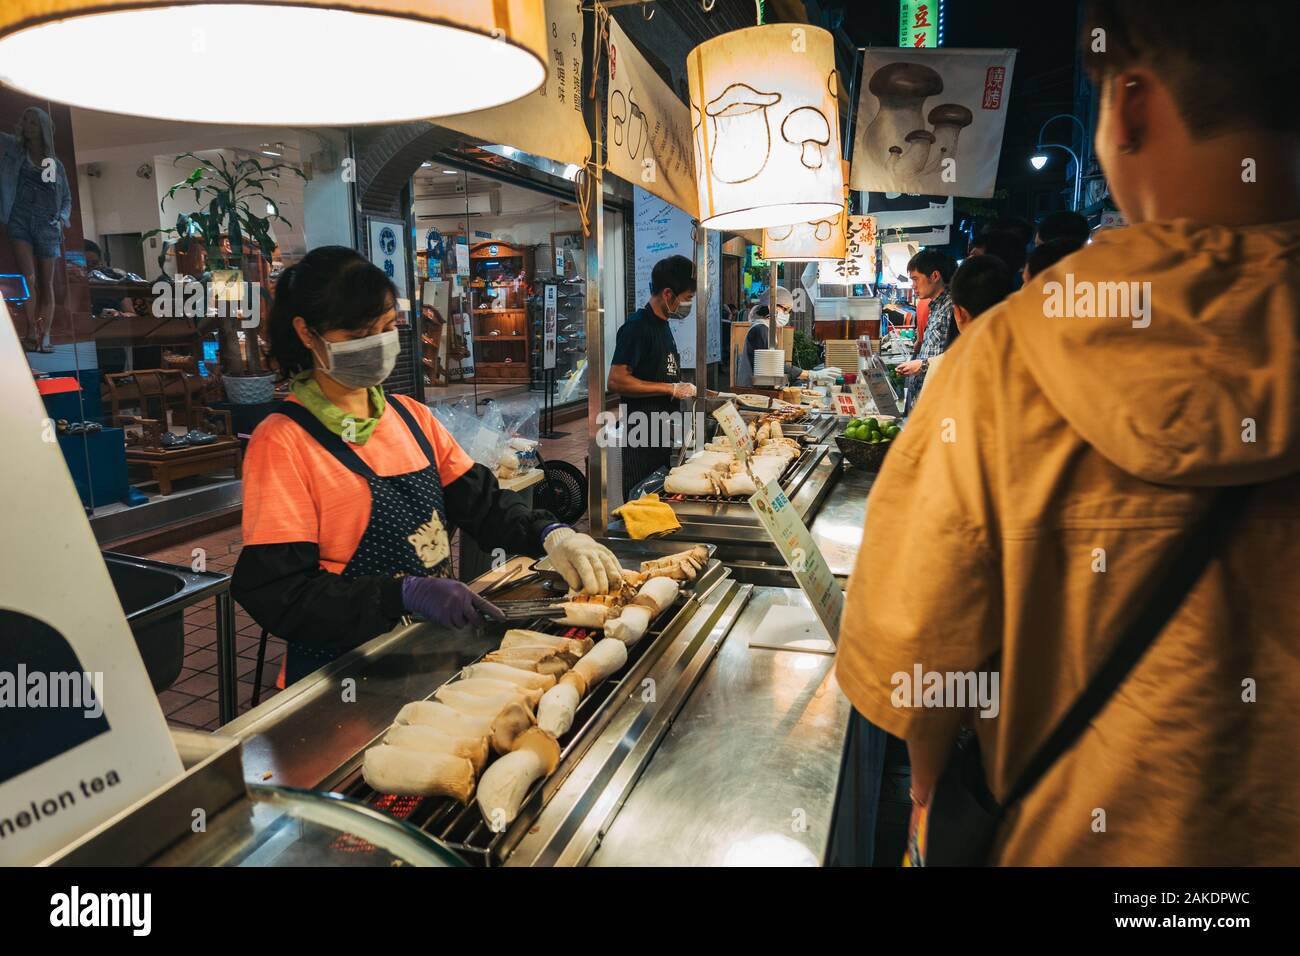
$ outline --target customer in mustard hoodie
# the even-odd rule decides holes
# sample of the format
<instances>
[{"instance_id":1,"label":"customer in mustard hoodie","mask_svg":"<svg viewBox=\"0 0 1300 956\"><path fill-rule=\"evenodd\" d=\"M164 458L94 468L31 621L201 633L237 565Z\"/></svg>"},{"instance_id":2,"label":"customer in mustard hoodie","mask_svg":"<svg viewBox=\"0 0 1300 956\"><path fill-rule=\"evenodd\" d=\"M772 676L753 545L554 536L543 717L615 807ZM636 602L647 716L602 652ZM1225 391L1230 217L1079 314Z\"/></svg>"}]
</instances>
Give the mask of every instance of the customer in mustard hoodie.
<instances>
[{"instance_id":1,"label":"customer in mustard hoodie","mask_svg":"<svg viewBox=\"0 0 1300 956\"><path fill-rule=\"evenodd\" d=\"M1252 4L1250 30L1224 30L1220 5L1209 0L1106 0L1092 4L1081 35L1102 100L1095 145L1114 197L1132 226L1109 232L1042 273L968 329L927 387L872 490L860 560L850 582L839 648L838 683L864 717L909 743L915 803L926 804L963 720L978 733L988 785L999 799L1080 692L1224 487L1257 484L1243 516L1181 607L1079 739L1002 822L992 855L999 864L1199 865L1300 863L1300 346L1300 114L1291 99L1300 88L1300 63L1290 46L1300 31L1300 3L1276 0ZM906 706L897 692L917 671L997 673L997 703L982 716L950 706Z\"/></svg>"}]
</instances>

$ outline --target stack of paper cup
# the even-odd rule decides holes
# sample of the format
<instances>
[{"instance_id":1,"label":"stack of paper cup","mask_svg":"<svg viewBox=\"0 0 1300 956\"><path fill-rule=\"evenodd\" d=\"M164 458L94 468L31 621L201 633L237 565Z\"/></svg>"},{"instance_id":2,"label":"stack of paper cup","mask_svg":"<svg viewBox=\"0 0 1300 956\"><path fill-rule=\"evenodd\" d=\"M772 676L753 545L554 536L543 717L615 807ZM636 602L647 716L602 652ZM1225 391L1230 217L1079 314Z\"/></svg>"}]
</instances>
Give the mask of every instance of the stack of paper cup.
<instances>
[{"instance_id":1,"label":"stack of paper cup","mask_svg":"<svg viewBox=\"0 0 1300 956\"><path fill-rule=\"evenodd\" d=\"M777 349L755 350L754 357L754 375L759 376L779 377L784 375L784 367L785 359L783 350Z\"/></svg>"}]
</instances>

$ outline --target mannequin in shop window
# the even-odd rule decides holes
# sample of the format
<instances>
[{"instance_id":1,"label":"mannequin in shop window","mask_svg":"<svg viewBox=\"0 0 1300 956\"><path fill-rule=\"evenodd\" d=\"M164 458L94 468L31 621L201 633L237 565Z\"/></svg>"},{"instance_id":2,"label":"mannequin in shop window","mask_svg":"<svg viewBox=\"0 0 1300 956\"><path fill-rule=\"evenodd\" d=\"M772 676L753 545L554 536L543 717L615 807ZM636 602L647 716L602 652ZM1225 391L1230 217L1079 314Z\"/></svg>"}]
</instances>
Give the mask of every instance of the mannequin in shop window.
<instances>
[{"instance_id":1,"label":"mannequin in shop window","mask_svg":"<svg viewBox=\"0 0 1300 956\"><path fill-rule=\"evenodd\" d=\"M25 108L13 134L0 132L0 217L12 247L15 261L26 280L29 296L21 305L26 327L23 339L27 352L52 353L47 341L56 305L54 278L57 263L62 254L63 231L70 225L71 192L64 166L55 155L53 123L48 113L36 106Z\"/></svg>"}]
</instances>

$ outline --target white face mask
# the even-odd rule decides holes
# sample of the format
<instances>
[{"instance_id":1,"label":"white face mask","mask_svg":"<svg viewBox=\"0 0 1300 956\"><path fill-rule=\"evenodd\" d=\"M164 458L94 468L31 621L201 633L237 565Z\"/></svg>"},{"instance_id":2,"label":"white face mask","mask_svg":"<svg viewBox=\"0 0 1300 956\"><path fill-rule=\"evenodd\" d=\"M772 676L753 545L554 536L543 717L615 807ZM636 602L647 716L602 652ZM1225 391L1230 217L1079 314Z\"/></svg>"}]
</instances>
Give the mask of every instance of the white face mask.
<instances>
[{"instance_id":1,"label":"white face mask","mask_svg":"<svg viewBox=\"0 0 1300 956\"><path fill-rule=\"evenodd\" d=\"M790 319L790 314L786 310L778 309L776 315L776 323L779 329L786 326Z\"/></svg>"},{"instance_id":2,"label":"white face mask","mask_svg":"<svg viewBox=\"0 0 1300 956\"><path fill-rule=\"evenodd\" d=\"M686 318L690 316L693 308L693 300L683 300L679 298L676 306L672 313L675 317L682 319Z\"/></svg>"},{"instance_id":3,"label":"white face mask","mask_svg":"<svg viewBox=\"0 0 1300 956\"><path fill-rule=\"evenodd\" d=\"M330 342L320 339L326 350L327 364L320 366L321 370L345 388L367 388L379 385L390 375L400 352L400 341L397 329L386 332L340 342Z\"/></svg>"}]
</instances>

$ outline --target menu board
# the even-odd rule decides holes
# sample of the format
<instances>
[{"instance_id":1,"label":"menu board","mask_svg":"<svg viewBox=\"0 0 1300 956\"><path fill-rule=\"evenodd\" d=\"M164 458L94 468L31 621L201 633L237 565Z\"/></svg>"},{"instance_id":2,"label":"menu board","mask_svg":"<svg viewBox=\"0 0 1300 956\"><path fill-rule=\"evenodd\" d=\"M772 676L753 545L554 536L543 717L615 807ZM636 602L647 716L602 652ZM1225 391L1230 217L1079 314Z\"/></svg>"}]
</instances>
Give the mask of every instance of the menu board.
<instances>
[{"instance_id":1,"label":"menu board","mask_svg":"<svg viewBox=\"0 0 1300 956\"><path fill-rule=\"evenodd\" d=\"M634 280L638 307L648 299L653 267L658 261L672 255L682 255L696 262L696 227L691 217L680 209L638 187L634 191ZM720 293L721 233L706 229L709 244L708 253L710 294L707 321L708 363L720 362L722 354ZM695 369L696 327L697 310L693 309L685 319L671 318L669 322L679 354L680 368Z\"/></svg>"},{"instance_id":2,"label":"menu board","mask_svg":"<svg viewBox=\"0 0 1300 956\"><path fill-rule=\"evenodd\" d=\"M832 641L837 642L844 601L843 592L805 524L777 482L772 481L759 488L750 499L751 506L786 562Z\"/></svg>"},{"instance_id":3,"label":"menu board","mask_svg":"<svg viewBox=\"0 0 1300 956\"><path fill-rule=\"evenodd\" d=\"M747 426L734 403L729 402L714 411L713 415L730 441L734 456L744 463L753 455L754 449L753 439L749 434Z\"/></svg>"}]
</instances>

